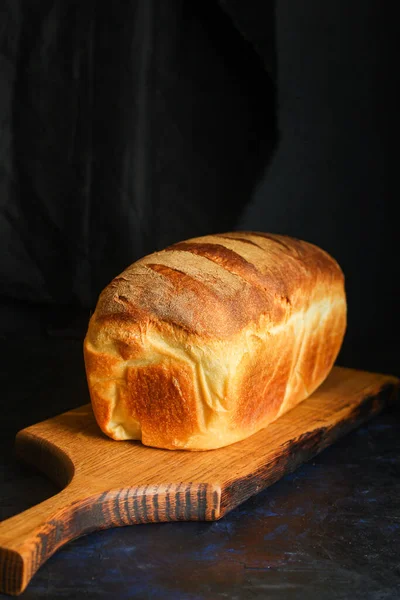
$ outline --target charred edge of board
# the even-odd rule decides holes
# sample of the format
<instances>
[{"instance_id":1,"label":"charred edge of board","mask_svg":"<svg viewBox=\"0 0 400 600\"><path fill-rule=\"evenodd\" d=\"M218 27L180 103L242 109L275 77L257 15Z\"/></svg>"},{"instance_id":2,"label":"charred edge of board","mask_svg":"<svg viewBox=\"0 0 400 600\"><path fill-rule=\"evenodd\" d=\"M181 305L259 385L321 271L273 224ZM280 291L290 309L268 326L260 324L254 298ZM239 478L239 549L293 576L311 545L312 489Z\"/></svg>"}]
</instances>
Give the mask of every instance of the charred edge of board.
<instances>
[{"instance_id":1,"label":"charred edge of board","mask_svg":"<svg viewBox=\"0 0 400 600\"><path fill-rule=\"evenodd\" d=\"M380 412L386 407L390 407L395 404L400 392L399 382L389 382L382 386L377 394L365 397L363 401L353 409L346 419L337 423L331 428L322 427L315 429L287 442L277 452L274 462L259 468L255 473L230 482L222 489L221 502L221 516L225 514L255 494L276 482L285 475L294 471L297 467L306 462L337 440Z\"/></svg>"}]
</instances>

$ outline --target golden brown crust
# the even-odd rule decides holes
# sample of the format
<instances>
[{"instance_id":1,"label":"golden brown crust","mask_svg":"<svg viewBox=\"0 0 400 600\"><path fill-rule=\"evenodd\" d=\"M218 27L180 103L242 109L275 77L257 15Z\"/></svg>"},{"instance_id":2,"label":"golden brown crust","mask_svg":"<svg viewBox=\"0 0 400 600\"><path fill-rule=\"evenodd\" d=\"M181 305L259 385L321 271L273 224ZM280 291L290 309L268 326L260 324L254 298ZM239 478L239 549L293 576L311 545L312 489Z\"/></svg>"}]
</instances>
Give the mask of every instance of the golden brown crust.
<instances>
[{"instance_id":1,"label":"golden brown crust","mask_svg":"<svg viewBox=\"0 0 400 600\"><path fill-rule=\"evenodd\" d=\"M143 435L142 440L144 444L151 445L153 440L157 438L158 446L169 447L174 444L174 440L188 439L196 433L200 425L195 392L193 382L194 378L193 369L190 365L172 365L166 362L135 368L128 368L127 378L129 393L127 404L129 411L141 424Z\"/></svg>"},{"instance_id":2,"label":"golden brown crust","mask_svg":"<svg viewBox=\"0 0 400 600\"><path fill-rule=\"evenodd\" d=\"M343 275L337 263L324 251L311 244L285 236L243 231L187 240L137 261L111 282L101 294L85 340L85 360L90 392L97 420L102 430L115 439L142 439L145 444L168 448L206 449L222 446L247 437L308 396L328 374L340 349L346 325L346 307Z\"/></svg>"}]
</instances>

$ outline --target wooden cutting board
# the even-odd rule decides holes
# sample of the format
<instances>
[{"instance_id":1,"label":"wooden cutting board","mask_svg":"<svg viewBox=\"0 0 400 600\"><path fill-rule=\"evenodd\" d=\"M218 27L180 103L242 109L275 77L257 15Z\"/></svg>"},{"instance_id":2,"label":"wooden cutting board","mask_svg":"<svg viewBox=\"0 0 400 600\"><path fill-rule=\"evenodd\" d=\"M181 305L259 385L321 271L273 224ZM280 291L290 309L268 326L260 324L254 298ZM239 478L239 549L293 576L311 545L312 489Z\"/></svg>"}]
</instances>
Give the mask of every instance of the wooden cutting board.
<instances>
[{"instance_id":1,"label":"wooden cutting board","mask_svg":"<svg viewBox=\"0 0 400 600\"><path fill-rule=\"evenodd\" d=\"M215 520L314 456L337 439L377 413L384 407L398 398L399 380L394 377L336 367L321 387L308 399L262 431L243 441L221 449L202 452L168 451L146 447L137 442L115 442L105 437L98 428L89 404L27 428L17 434L16 449L20 458L44 471L64 489L56 495L22 513L0 523L0 590L16 596L23 591L38 568L63 544L85 533L110 527L162 521Z\"/></svg>"}]
</instances>

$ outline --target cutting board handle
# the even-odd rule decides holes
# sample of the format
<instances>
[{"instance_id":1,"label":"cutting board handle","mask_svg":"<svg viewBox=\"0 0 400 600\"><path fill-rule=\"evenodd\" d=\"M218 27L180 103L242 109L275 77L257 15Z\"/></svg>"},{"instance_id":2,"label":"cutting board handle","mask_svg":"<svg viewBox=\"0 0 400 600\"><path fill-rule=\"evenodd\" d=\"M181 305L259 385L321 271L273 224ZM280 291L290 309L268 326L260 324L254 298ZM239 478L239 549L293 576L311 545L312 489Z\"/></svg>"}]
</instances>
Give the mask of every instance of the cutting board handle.
<instances>
[{"instance_id":1,"label":"cutting board handle","mask_svg":"<svg viewBox=\"0 0 400 600\"><path fill-rule=\"evenodd\" d=\"M68 542L86 533L112 527L154 522L186 520L213 520L218 517L217 511L220 501L220 488L204 484L149 485L99 491L101 483L82 478L76 478L60 493L25 511L0 523L0 592L16 595L22 593L37 570L55 551Z\"/></svg>"},{"instance_id":2,"label":"cutting board handle","mask_svg":"<svg viewBox=\"0 0 400 600\"><path fill-rule=\"evenodd\" d=\"M186 520L213 520L219 517L220 493L219 486L195 483L131 485L127 487L122 487L127 480L133 482L140 474L140 470L131 469L129 477L125 477L121 485L112 480L112 473L104 473L102 477L89 475L81 470L83 460L75 460L52 442L44 440L26 429L18 433L16 440L17 455L26 462L35 465L63 488L58 494L23 512L0 523L0 592L16 595L22 593L35 573L54 552L69 541L90 532L113 527L144 523Z\"/></svg>"},{"instance_id":3,"label":"cutting board handle","mask_svg":"<svg viewBox=\"0 0 400 600\"><path fill-rule=\"evenodd\" d=\"M13 595L18 595L23 592L30 580L43 563L58 549L69 541L89 532L117 526L156 521L155 516L149 505L153 486L127 488L102 492L95 491L97 486L89 481L80 481L74 479L66 488L54 496L35 506L0 523L0 591Z\"/></svg>"},{"instance_id":4,"label":"cutting board handle","mask_svg":"<svg viewBox=\"0 0 400 600\"><path fill-rule=\"evenodd\" d=\"M92 497L86 493L86 497L82 497L82 489L72 484L59 493L39 504L23 512L0 523L0 591L13 595L17 595L23 592L32 577L42 564L60 547L72 539L90 531L110 526L110 522L104 522L104 513L108 501L107 494Z\"/></svg>"}]
</instances>

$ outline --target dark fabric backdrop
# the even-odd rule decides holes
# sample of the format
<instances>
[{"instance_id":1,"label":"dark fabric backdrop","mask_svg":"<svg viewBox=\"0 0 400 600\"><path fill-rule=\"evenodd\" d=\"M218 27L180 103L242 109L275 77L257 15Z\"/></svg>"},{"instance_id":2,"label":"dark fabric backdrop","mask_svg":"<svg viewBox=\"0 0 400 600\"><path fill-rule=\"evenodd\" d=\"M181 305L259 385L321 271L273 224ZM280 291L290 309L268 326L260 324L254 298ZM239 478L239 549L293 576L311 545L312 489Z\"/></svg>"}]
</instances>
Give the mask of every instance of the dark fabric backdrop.
<instances>
[{"instance_id":1,"label":"dark fabric backdrop","mask_svg":"<svg viewBox=\"0 0 400 600\"><path fill-rule=\"evenodd\" d=\"M181 239L210 232L250 229L287 233L320 244L338 259L346 273L350 325L341 356L342 364L396 371L400 328L398 305L399 283L396 207L398 194L396 99L397 60L394 10L376 0L326 3L318 2L207 0L129 0L103 4L94 0L0 0L0 296L3 308L0 329L7 333L26 328L33 310L43 315L72 310L83 312L79 335L102 287L124 267L142 255Z\"/></svg>"}]
</instances>

